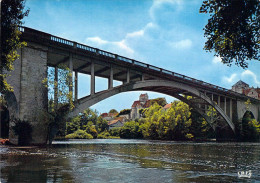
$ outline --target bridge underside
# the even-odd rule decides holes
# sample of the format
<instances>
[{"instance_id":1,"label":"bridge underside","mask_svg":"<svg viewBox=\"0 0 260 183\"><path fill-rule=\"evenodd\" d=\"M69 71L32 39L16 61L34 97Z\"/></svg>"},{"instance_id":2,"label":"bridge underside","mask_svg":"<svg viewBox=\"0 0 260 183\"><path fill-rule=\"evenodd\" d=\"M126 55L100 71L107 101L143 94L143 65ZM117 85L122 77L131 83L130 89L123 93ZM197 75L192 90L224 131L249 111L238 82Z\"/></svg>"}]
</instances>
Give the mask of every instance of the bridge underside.
<instances>
[{"instance_id":1,"label":"bridge underside","mask_svg":"<svg viewBox=\"0 0 260 183\"><path fill-rule=\"evenodd\" d=\"M140 91L138 90L147 91L151 91L160 93L168 95L176 98L186 103L196 110L200 114L204 117L207 122L211 125L214 130L218 127L219 128L226 128L228 125L235 133L235 127L231 120L229 116L226 115L219 105L218 105L204 93L202 93L198 90L187 85L179 83L173 81L157 80L146 80L140 81L132 82L125 84L100 92L84 97L80 99L75 103L75 107L74 111L72 111L70 115L71 117L81 112L85 109L103 100L112 96L123 92L134 91ZM208 116L207 114L210 110L213 114L213 109L215 109L217 115ZM187 96L191 96L193 98L187 98Z\"/></svg>"}]
</instances>

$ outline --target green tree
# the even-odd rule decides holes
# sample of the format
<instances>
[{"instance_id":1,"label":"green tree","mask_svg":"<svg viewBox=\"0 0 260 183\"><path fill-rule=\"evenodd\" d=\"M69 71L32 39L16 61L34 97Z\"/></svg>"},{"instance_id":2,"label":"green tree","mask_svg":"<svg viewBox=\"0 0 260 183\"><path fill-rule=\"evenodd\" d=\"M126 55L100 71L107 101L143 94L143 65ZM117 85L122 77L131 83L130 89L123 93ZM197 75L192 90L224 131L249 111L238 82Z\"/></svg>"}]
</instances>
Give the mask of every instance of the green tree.
<instances>
[{"instance_id":1,"label":"green tree","mask_svg":"<svg viewBox=\"0 0 260 183\"><path fill-rule=\"evenodd\" d=\"M63 136L65 136L66 130L66 122L65 124L67 114L74 108L72 91L69 91L70 82L70 78L72 75L71 71L69 70L67 66L63 65L59 65L55 71L55 68L51 67L48 68L48 73L47 78L45 78L42 82L48 90L48 95L50 98L48 104L48 110L46 113L42 111L42 121L46 122L47 120L48 126L48 136L49 144L51 144L53 139L56 135ZM55 74L56 70L57 71L58 80L55 79ZM54 100L51 98L54 97Z\"/></svg>"},{"instance_id":2,"label":"green tree","mask_svg":"<svg viewBox=\"0 0 260 183\"><path fill-rule=\"evenodd\" d=\"M233 62L245 69L248 65L247 61L254 59L260 61L260 5L259 0L204 0L202 5L200 9L200 13L209 13L210 17L207 24L204 29L205 33L204 34L207 40L205 44L204 49L208 51L215 51L215 56L219 56L224 64L231 65Z\"/></svg>"},{"instance_id":3,"label":"green tree","mask_svg":"<svg viewBox=\"0 0 260 183\"><path fill-rule=\"evenodd\" d=\"M102 132L106 130L108 130L108 125L107 121L100 116L97 118L97 124L96 124L98 132Z\"/></svg>"},{"instance_id":4,"label":"green tree","mask_svg":"<svg viewBox=\"0 0 260 183\"><path fill-rule=\"evenodd\" d=\"M152 106L155 102L156 103L161 106L164 107L167 103L165 98L155 98L157 99L152 99L151 98L150 103Z\"/></svg>"},{"instance_id":5,"label":"green tree","mask_svg":"<svg viewBox=\"0 0 260 183\"><path fill-rule=\"evenodd\" d=\"M139 125L140 124L133 121L129 121L131 122L126 122L122 128L121 126L120 134L120 138L133 139L138 139L143 138L142 132L139 126Z\"/></svg>"},{"instance_id":6,"label":"green tree","mask_svg":"<svg viewBox=\"0 0 260 183\"><path fill-rule=\"evenodd\" d=\"M118 115L123 115L130 114L131 110L132 109L124 109L120 111Z\"/></svg>"},{"instance_id":7,"label":"green tree","mask_svg":"<svg viewBox=\"0 0 260 183\"><path fill-rule=\"evenodd\" d=\"M1 3L1 27L0 31L1 35L0 59L0 93L4 93L13 89L11 87L6 81L7 74L3 72L3 70L6 72L13 70L13 62L18 58L17 49L22 47L26 45L26 43L25 42L21 42L19 37L21 33L18 29L18 25L19 26L23 24L22 19L26 16L28 16L29 10L24 10L25 2L24 0L2 0Z\"/></svg>"},{"instance_id":8,"label":"green tree","mask_svg":"<svg viewBox=\"0 0 260 183\"><path fill-rule=\"evenodd\" d=\"M242 120L242 125L241 140L246 141L254 141L259 140L260 134L260 126L259 122L256 121L253 116L251 112L247 111L246 112Z\"/></svg>"},{"instance_id":9,"label":"green tree","mask_svg":"<svg viewBox=\"0 0 260 183\"><path fill-rule=\"evenodd\" d=\"M119 112L115 109L111 109L109 112L109 113L113 113L114 114Z\"/></svg>"}]
</instances>

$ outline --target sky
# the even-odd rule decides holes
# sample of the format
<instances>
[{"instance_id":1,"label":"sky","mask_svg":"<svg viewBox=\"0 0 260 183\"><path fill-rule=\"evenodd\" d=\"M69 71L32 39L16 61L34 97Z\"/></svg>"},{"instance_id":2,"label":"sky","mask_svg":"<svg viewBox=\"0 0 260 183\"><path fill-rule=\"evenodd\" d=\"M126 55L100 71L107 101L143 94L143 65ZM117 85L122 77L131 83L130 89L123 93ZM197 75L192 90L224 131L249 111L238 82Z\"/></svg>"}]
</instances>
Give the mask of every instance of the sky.
<instances>
[{"instance_id":1,"label":"sky","mask_svg":"<svg viewBox=\"0 0 260 183\"><path fill-rule=\"evenodd\" d=\"M198 13L203 0L72 0L26 0L26 8L30 9L29 16L24 19L24 26L29 27L84 44L137 60L201 80L229 89L238 81L242 80L251 86L256 87L260 87L260 62L254 60L250 61L247 69L242 69L234 64L230 67L221 63L221 59L208 52L203 49L205 41L203 29L207 22L209 15ZM140 93L148 93L149 98L165 97L168 103L176 99L169 96L157 93L141 91L139 92L132 92L122 93L102 101L91 107L101 113L107 112L111 109L115 109L119 111L123 109L130 108L134 100L138 100ZM89 94L90 78L86 75L79 75L79 98ZM98 91L106 88L108 83L104 79L96 78L96 90Z\"/></svg>"}]
</instances>

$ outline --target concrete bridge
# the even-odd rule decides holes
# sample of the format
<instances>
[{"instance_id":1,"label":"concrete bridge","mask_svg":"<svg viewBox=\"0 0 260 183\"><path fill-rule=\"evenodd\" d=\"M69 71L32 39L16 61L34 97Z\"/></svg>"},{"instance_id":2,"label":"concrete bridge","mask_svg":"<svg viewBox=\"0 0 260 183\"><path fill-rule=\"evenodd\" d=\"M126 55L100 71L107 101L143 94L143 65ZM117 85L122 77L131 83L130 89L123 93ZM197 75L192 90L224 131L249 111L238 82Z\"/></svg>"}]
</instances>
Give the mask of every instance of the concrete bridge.
<instances>
[{"instance_id":1,"label":"concrete bridge","mask_svg":"<svg viewBox=\"0 0 260 183\"><path fill-rule=\"evenodd\" d=\"M152 91L169 95L178 99L190 105L200 114L201 114L217 133L219 138L225 138L226 135L235 133L246 111L250 110L258 121L260 117L260 101L218 86L161 68L118 55L102 50L68 40L46 33L26 27L19 27L22 34L21 39L26 41L28 45L19 51L20 57L14 64L15 69L11 74L7 81L14 87L14 92L6 95L8 103L8 107L12 117L29 120L33 126L32 144L42 144L46 143L47 124L42 119L41 111L47 110L47 90L43 85L41 81L47 77L47 66L57 67L61 63L66 64L75 75L74 80L74 88L75 108L70 114L71 117L81 112L85 109L107 98L122 92L135 91L139 90ZM90 95L82 98L78 98L78 73L81 73L90 75ZM100 92L95 92L95 78L96 76L108 79L108 88ZM17 138L10 129L10 141L17 144ZM218 116L208 116L207 113L214 108ZM114 86L112 82L116 80L122 82L122 85ZM248 106L244 103L250 98L251 104ZM184 96L192 96L191 100ZM73 87L68 88L72 91Z\"/></svg>"}]
</instances>

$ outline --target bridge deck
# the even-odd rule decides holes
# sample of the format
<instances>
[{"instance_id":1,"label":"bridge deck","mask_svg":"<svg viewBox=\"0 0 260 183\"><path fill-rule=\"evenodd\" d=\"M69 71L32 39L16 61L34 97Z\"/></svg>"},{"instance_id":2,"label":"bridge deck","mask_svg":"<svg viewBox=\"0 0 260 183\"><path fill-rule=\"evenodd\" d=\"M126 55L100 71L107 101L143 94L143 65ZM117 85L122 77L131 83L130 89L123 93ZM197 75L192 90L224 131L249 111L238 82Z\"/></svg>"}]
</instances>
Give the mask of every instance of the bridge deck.
<instances>
[{"instance_id":1,"label":"bridge deck","mask_svg":"<svg viewBox=\"0 0 260 183\"><path fill-rule=\"evenodd\" d=\"M26 27L19 27L19 29L22 33L21 39L25 41L30 42L37 43L48 47L48 66L55 66L61 63L67 63L69 58L70 54L73 54L73 70L81 73L90 74L91 70L90 66L92 61L96 62L95 63L95 76L97 76L105 78L109 78L110 74L109 66L113 65L114 73L114 79L120 81L125 81L127 70L130 69L131 71L130 78L131 76L131 81L138 80L141 76L143 72L145 75L145 79L164 79L177 81L183 83L188 84L206 92L216 93L219 95L227 96L235 99L239 98L245 100L249 99L253 102L259 103L260 101L258 100L233 91L199 80L155 66L122 56L92 47L55 36L50 34Z\"/></svg>"}]
</instances>

